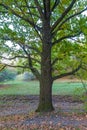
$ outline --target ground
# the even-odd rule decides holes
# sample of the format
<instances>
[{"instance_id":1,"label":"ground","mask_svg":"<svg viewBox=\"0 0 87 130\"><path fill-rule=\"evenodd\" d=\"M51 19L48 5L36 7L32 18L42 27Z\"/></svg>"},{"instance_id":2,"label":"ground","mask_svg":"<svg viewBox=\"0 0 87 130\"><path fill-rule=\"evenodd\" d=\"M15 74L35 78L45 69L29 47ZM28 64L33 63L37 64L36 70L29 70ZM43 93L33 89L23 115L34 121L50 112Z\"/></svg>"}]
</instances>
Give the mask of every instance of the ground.
<instances>
[{"instance_id":1,"label":"ground","mask_svg":"<svg viewBox=\"0 0 87 130\"><path fill-rule=\"evenodd\" d=\"M74 97L68 96L53 96L53 102L55 109L55 111L50 113L36 113L34 112L38 105L38 101L39 97L34 95L35 96L31 95L32 96L26 95L28 96L0 96L0 130L87 130L87 115L84 110L83 103L82 101L78 100L77 101Z\"/></svg>"}]
</instances>

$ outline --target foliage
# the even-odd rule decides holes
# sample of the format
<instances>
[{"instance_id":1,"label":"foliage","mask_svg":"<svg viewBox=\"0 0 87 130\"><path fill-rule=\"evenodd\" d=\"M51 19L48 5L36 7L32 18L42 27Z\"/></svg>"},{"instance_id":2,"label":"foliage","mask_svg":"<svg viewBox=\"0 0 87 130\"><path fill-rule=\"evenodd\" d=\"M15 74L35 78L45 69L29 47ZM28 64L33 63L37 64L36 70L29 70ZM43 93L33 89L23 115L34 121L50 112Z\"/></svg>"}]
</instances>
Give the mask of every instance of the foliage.
<instances>
[{"instance_id":1,"label":"foliage","mask_svg":"<svg viewBox=\"0 0 87 130\"><path fill-rule=\"evenodd\" d=\"M39 5L44 12L44 4L41 0L37 2L31 0L28 2L21 0L20 2L19 0L15 2L14 0L8 2L0 0L0 4L1 13L0 18L1 19L0 26L0 36L1 40L0 45L0 54L2 59L6 58L4 55L9 55L7 59L9 60L12 59L17 62L17 66L21 67L24 69L26 68L32 70L31 68L41 69L41 57L40 53L42 50L42 36L43 20L41 16L42 16L38 7ZM82 14L86 9L87 0L77 2L75 1L71 9L65 14L64 13L64 12L70 5L73 1L70 4L70 0L65 2L64 0L58 2L50 0L50 8L51 13L50 20L50 24L52 31L52 44L53 44L51 56L52 57L51 61L54 63L52 67L53 68L52 75L55 76L58 74L66 73L66 72L75 68L80 64L80 62L86 63L86 59L87 59L86 55L87 51L87 46L85 45L87 36L86 33L86 25L87 17L85 17L85 14ZM28 59L30 63L29 57L30 55L32 62L32 67L29 66L28 61ZM60 20L59 23L55 23L59 20ZM63 13L64 17L61 17ZM37 71L33 71L34 73ZM82 52L81 54L79 53ZM3 53L3 57L2 56Z\"/></svg>"},{"instance_id":2,"label":"foliage","mask_svg":"<svg viewBox=\"0 0 87 130\"><path fill-rule=\"evenodd\" d=\"M17 74L17 72L13 70L9 69L5 69L1 71L0 74L0 82L1 82L9 80L14 80Z\"/></svg>"}]
</instances>

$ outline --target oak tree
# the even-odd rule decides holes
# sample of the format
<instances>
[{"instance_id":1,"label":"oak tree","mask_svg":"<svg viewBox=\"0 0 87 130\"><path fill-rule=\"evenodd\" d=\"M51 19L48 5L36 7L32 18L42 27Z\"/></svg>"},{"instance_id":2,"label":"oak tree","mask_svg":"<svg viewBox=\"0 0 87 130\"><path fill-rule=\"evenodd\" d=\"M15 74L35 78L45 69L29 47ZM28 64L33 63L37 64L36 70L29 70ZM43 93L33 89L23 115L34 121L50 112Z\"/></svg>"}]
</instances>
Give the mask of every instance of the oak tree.
<instances>
[{"instance_id":1,"label":"oak tree","mask_svg":"<svg viewBox=\"0 0 87 130\"><path fill-rule=\"evenodd\" d=\"M83 50L81 54L81 49L86 51L87 49L86 45L85 45L87 37L87 18L84 12L86 12L87 8L86 6L87 4L87 0L33 0L0 0L0 54L1 62L4 61L4 66L9 66L25 68L30 69L39 81L40 83L40 94L39 103L38 107L36 111L50 111L54 110L54 108L52 102L52 85L55 80L62 77L74 74L76 72L82 67L83 62L82 62L85 57L85 52L83 55ZM12 64L11 62L6 63L5 60L12 60ZM17 64L14 63L18 62L22 64L15 65ZM85 65L85 61L84 59L84 63Z\"/></svg>"}]
</instances>

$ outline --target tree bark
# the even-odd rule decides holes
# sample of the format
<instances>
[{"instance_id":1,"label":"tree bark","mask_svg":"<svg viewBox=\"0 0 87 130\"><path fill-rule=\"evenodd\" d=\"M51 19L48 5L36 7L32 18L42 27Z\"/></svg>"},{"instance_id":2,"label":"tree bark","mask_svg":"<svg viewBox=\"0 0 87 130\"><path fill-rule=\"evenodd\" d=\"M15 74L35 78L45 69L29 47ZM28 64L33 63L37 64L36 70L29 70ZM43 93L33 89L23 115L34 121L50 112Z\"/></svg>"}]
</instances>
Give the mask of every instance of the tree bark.
<instances>
[{"instance_id":1,"label":"tree bark","mask_svg":"<svg viewBox=\"0 0 87 130\"><path fill-rule=\"evenodd\" d=\"M43 112L52 111L54 110L52 103L52 85L53 81L52 81L51 66L51 47L48 45L46 43L44 47L45 51L43 51L42 57L41 68L41 72L40 87L40 91L39 104L38 109L35 111L39 112Z\"/></svg>"},{"instance_id":2,"label":"tree bark","mask_svg":"<svg viewBox=\"0 0 87 130\"><path fill-rule=\"evenodd\" d=\"M37 110L35 111L40 112L44 112L53 111L54 109L52 103L52 82L53 84L52 75L51 60L51 41L50 28L49 23L48 25L46 21L46 26L44 26L43 31L43 39L42 48L41 63L41 72L40 87L40 92L39 105Z\"/></svg>"}]
</instances>

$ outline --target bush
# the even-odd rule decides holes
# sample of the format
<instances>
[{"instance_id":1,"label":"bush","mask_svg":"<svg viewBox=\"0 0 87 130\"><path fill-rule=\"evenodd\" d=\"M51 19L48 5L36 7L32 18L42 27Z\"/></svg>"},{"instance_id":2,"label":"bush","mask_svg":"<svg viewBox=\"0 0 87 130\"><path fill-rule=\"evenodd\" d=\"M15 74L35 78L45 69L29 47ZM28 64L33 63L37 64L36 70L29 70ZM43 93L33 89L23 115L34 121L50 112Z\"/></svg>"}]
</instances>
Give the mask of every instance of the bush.
<instances>
[{"instance_id":1,"label":"bush","mask_svg":"<svg viewBox=\"0 0 87 130\"><path fill-rule=\"evenodd\" d=\"M81 97L81 99L84 103L84 107L86 112L87 112L87 93L84 93Z\"/></svg>"},{"instance_id":2,"label":"bush","mask_svg":"<svg viewBox=\"0 0 87 130\"><path fill-rule=\"evenodd\" d=\"M17 74L17 72L11 69L4 69L4 70L0 72L0 82L10 80L14 80Z\"/></svg>"},{"instance_id":3,"label":"bush","mask_svg":"<svg viewBox=\"0 0 87 130\"><path fill-rule=\"evenodd\" d=\"M23 80L25 81L34 80L35 78L35 76L30 72L25 72L23 75Z\"/></svg>"},{"instance_id":4,"label":"bush","mask_svg":"<svg viewBox=\"0 0 87 130\"><path fill-rule=\"evenodd\" d=\"M25 81L35 80L36 79L34 75L30 72L24 72L24 73L16 76L16 80Z\"/></svg>"},{"instance_id":5,"label":"bush","mask_svg":"<svg viewBox=\"0 0 87 130\"><path fill-rule=\"evenodd\" d=\"M20 74L16 76L15 80L19 81L23 81L23 74Z\"/></svg>"},{"instance_id":6,"label":"bush","mask_svg":"<svg viewBox=\"0 0 87 130\"><path fill-rule=\"evenodd\" d=\"M76 100L83 101L84 105L85 112L87 112L87 91L83 88L79 88L77 89L76 89L74 93L74 97Z\"/></svg>"}]
</instances>

